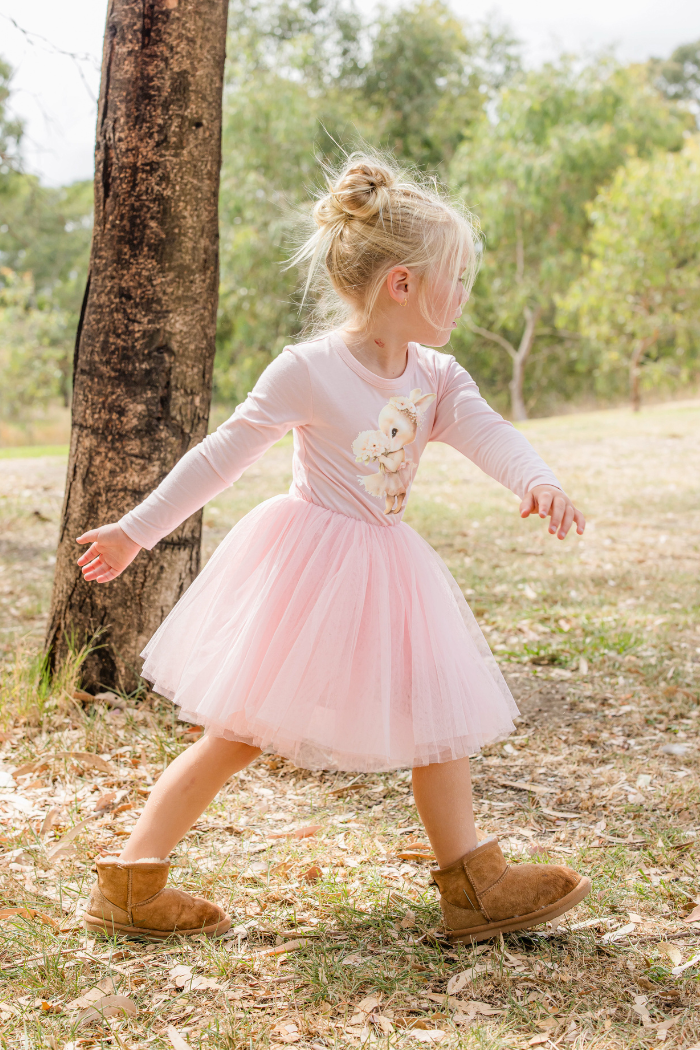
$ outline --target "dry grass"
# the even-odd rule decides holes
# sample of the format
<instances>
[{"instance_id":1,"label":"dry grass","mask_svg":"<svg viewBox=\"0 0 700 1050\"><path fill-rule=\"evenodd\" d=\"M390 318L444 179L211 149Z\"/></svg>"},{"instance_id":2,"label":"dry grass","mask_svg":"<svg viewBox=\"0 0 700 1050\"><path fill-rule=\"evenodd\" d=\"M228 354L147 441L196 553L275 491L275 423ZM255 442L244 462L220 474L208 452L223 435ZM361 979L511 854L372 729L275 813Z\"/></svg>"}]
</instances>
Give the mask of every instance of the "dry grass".
<instances>
[{"instance_id":1,"label":"dry grass","mask_svg":"<svg viewBox=\"0 0 700 1050\"><path fill-rule=\"evenodd\" d=\"M700 950L700 923L684 922L698 894L699 787L697 778L699 632L697 600L700 406L658 408L635 418L621 411L538 421L525 429L590 516L584 540L552 541L538 522L519 522L516 502L447 447L430 448L413 493L408 520L438 548L468 596L522 705L517 737L474 761L478 822L516 859L562 860L594 876L594 892L563 924L477 950L446 945L435 936L439 915L426 861L400 856L421 851L422 837L406 773L360 776L308 773L272 758L263 759L230 785L178 849L173 879L184 887L205 891L232 909L236 930L223 941L183 945L111 944L84 937L79 921L96 851L118 848L154 778L189 739L166 704L146 692L120 710L70 701L75 665L59 685L49 686L34 653L46 607L64 463L51 459L0 462L3 520L1 588L6 648L0 802L4 823L0 869L3 907L32 909L0 921L0 1040L11 1047L170 1047L173 1028L191 1047L354 1046L370 1041L393 1047L422 1042L476 1048L689 1048L699 1042L698 965L673 976L674 959L689 960ZM287 488L290 448L278 447L205 512L207 556L233 522L261 499ZM136 1017L80 1022L71 1001L107 978L135 1004ZM179 988L169 973L179 964L217 985L209 988L182 972ZM268 837L314 824L321 830L305 839ZM26 635L24 664L11 658L18 631ZM301 943L286 954L257 954L293 938ZM449 979L470 969L462 990L447 996ZM61 838L87 818L91 821L57 853ZM99 769L75 753L99 755L109 766ZM26 762L39 763L15 779L9 774Z\"/></svg>"}]
</instances>

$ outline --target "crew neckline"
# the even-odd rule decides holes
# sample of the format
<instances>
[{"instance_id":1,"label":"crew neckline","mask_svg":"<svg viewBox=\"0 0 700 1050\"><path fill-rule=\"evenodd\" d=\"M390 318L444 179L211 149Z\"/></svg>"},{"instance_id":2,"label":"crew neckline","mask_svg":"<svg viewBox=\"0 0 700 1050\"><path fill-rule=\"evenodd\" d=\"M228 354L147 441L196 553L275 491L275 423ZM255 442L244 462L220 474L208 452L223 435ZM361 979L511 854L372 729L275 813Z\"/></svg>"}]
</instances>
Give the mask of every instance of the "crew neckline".
<instances>
[{"instance_id":1,"label":"crew neckline","mask_svg":"<svg viewBox=\"0 0 700 1050\"><path fill-rule=\"evenodd\" d=\"M339 332L335 330L329 334L332 344L344 362L359 376L364 380L377 388L387 391L395 392L398 384L402 384L415 360L415 343L409 341L408 348L406 366L403 373L399 376L394 378L386 378L379 376L367 368L352 354Z\"/></svg>"}]
</instances>

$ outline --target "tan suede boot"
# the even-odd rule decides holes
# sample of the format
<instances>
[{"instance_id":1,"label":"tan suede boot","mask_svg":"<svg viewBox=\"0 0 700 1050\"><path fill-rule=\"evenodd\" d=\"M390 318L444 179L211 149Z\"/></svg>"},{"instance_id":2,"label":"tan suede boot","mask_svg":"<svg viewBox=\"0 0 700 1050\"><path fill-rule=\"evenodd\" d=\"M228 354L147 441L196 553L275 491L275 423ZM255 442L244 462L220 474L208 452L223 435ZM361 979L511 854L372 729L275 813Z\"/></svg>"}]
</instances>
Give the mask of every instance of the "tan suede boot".
<instances>
[{"instance_id":1,"label":"tan suede boot","mask_svg":"<svg viewBox=\"0 0 700 1050\"><path fill-rule=\"evenodd\" d=\"M439 888L445 931L450 940L482 941L499 934L529 928L559 916L579 903L590 891L592 881L565 866L542 864L518 864L511 867L506 861L496 839L491 837L446 869L432 869L432 876Z\"/></svg>"},{"instance_id":2,"label":"tan suede boot","mask_svg":"<svg viewBox=\"0 0 700 1050\"><path fill-rule=\"evenodd\" d=\"M98 881L94 884L84 919L85 927L91 931L114 935L163 939L172 935L189 936L200 934L219 937L230 928L230 918L219 906L166 885L170 866L168 860L148 859L124 863L114 856L97 859Z\"/></svg>"}]
</instances>

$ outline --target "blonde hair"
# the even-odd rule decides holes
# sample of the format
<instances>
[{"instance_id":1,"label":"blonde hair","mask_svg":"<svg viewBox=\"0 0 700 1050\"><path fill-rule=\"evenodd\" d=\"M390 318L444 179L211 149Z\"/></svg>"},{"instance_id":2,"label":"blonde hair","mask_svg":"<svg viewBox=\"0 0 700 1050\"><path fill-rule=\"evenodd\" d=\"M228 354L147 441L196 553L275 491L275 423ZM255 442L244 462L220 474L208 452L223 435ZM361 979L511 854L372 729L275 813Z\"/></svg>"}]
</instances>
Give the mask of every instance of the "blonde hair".
<instances>
[{"instance_id":1,"label":"blonde hair","mask_svg":"<svg viewBox=\"0 0 700 1050\"><path fill-rule=\"evenodd\" d=\"M327 192L319 197L312 212L316 230L295 253L290 264L307 265L304 300L312 288L321 286L319 314L327 320L330 315L346 321L351 314L359 315L365 324L371 315L386 277L395 266L402 265L419 277L419 306L423 316L432 321L428 278L439 272L452 273L455 288L464 270L464 284L470 291L479 266L478 222L467 210L441 192L436 180L400 171L382 155L365 152L351 154L340 171L327 177Z\"/></svg>"}]
</instances>

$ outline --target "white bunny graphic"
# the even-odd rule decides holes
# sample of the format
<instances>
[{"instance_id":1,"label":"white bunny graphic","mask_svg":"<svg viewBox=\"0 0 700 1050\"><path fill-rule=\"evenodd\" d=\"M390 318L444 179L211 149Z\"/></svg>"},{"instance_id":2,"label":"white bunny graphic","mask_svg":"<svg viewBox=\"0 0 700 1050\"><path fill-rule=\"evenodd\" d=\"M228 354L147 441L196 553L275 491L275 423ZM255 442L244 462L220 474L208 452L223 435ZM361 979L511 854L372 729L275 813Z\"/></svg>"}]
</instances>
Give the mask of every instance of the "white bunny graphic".
<instances>
[{"instance_id":1,"label":"white bunny graphic","mask_svg":"<svg viewBox=\"0 0 700 1050\"><path fill-rule=\"evenodd\" d=\"M405 446L414 440L425 409L436 397L434 393L421 394L421 388L416 388L407 396L393 396L381 411L378 418L379 429L375 431L362 431L351 445L357 462L378 462L380 472L366 476L357 476L367 491L378 498L386 497L385 514L399 514L403 508L407 490L413 476L414 464L406 458Z\"/></svg>"}]
</instances>

